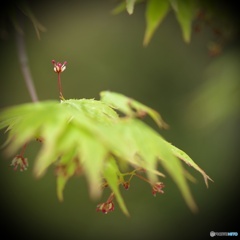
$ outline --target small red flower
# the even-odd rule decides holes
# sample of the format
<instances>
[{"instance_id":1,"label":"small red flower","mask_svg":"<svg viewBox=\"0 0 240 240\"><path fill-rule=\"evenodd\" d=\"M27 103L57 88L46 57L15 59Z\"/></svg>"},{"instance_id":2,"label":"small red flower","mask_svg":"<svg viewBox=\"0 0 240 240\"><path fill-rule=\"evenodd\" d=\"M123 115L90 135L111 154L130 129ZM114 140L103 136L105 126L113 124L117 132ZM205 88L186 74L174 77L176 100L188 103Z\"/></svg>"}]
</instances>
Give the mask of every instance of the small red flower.
<instances>
[{"instance_id":1,"label":"small red flower","mask_svg":"<svg viewBox=\"0 0 240 240\"><path fill-rule=\"evenodd\" d=\"M66 63L66 61L63 63L57 62L54 60L52 60L52 62L54 66L54 71L57 73L62 73L66 68L67 61Z\"/></svg>"},{"instance_id":2,"label":"small red flower","mask_svg":"<svg viewBox=\"0 0 240 240\"><path fill-rule=\"evenodd\" d=\"M156 195L156 193L163 193L165 192L161 189L166 186L161 182L157 182L153 185L152 189L152 193L155 197Z\"/></svg>"},{"instance_id":3,"label":"small red flower","mask_svg":"<svg viewBox=\"0 0 240 240\"><path fill-rule=\"evenodd\" d=\"M113 201L108 201L110 202L106 201L108 202L102 203L97 205L97 207L96 211L101 211L105 214L114 210L114 205Z\"/></svg>"},{"instance_id":4,"label":"small red flower","mask_svg":"<svg viewBox=\"0 0 240 240\"><path fill-rule=\"evenodd\" d=\"M14 167L14 170L17 170L18 166L20 167L20 171L27 170L28 165L28 161L27 158L22 157L24 156L18 155L11 161L13 162L9 165Z\"/></svg>"},{"instance_id":5,"label":"small red flower","mask_svg":"<svg viewBox=\"0 0 240 240\"><path fill-rule=\"evenodd\" d=\"M130 186L130 182L128 181L124 182L122 184L125 189L128 190Z\"/></svg>"}]
</instances>

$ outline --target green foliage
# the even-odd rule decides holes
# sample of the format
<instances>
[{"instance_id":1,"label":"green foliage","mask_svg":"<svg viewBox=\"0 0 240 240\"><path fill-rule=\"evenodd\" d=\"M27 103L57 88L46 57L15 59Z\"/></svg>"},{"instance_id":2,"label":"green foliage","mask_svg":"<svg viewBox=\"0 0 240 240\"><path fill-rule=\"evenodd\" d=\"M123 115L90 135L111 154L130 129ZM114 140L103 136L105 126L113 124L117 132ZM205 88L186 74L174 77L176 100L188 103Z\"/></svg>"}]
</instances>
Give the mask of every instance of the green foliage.
<instances>
[{"instance_id":1,"label":"green foliage","mask_svg":"<svg viewBox=\"0 0 240 240\"><path fill-rule=\"evenodd\" d=\"M167 0L161 0L163 1L155 0L150 0L147 2L146 13L146 28L143 45L148 45L154 33L166 15L169 10L169 1Z\"/></svg>"},{"instance_id":2,"label":"green foliage","mask_svg":"<svg viewBox=\"0 0 240 240\"><path fill-rule=\"evenodd\" d=\"M147 114L161 127L167 126L156 111L134 100L117 93L109 92L101 92L101 100L87 99L78 99L62 100L61 102L51 101L24 104L3 109L0 113L0 129L7 128L8 138L6 142L6 151L9 155L13 155L29 142L37 139L41 141L42 147L37 155L33 170L36 177L41 177L51 165L55 166L57 178L57 194L59 199L63 201L63 191L67 182L73 175L84 174L88 181L90 194L94 198L99 197L104 186L109 186L117 200L122 211L128 216L128 212L119 189L119 185L126 183L126 175L134 176L137 169L142 169L146 172L147 180L152 186L158 182L158 176L164 177L165 175L157 170L159 162L173 179L179 188L187 204L194 212L197 208L189 189L185 178L189 176L183 168L180 159L194 168L202 174L206 183L209 178L201 168L185 153L164 140L159 133L153 130L140 119ZM102 208L109 206L113 207L113 203L106 205L102 205ZM135 169L128 174L129 168Z\"/></svg>"},{"instance_id":3,"label":"green foliage","mask_svg":"<svg viewBox=\"0 0 240 240\"><path fill-rule=\"evenodd\" d=\"M198 5L198 1L194 0L145 0L146 6L145 14L146 20L146 28L144 36L143 45L148 45L159 26L164 19L171 10L173 10L180 25L182 32L184 41L188 43L191 39L192 23L194 19ZM118 5L113 11L114 14L118 14L126 9L129 14L133 14L135 4L143 1L139 1L133 0L134 1L123 0L123 2Z\"/></svg>"},{"instance_id":4,"label":"green foliage","mask_svg":"<svg viewBox=\"0 0 240 240\"><path fill-rule=\"evenodd\" d=\"M136 0L126 0L126 8L129 14L132 14L134 10L134 7Z\"/></svg>"},{"instance_id":5,"label":"green foliage","mask_svg":"<svg viewBox=\"0 0 240 240\"><path fill-rule=\"evenodd\" d=\"M177 19L181 27L184 41L188 43L189 41L190 43L191 36L191 32L192 24L196 11L196 2L192 0L176 0L175 2L176 4L174 8L173 8L176 14Z\"/></svg>"}]
</instances>

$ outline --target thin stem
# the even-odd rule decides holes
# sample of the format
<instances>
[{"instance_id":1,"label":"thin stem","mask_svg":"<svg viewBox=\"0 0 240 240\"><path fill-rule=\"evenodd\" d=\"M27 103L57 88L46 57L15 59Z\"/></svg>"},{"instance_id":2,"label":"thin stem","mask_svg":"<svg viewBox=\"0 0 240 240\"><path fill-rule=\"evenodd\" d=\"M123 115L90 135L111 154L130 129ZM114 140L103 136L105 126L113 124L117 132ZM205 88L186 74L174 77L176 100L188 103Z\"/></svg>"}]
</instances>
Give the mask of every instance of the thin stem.
<instances>
[{"instance_id":1,"label":"thin stem","mask_svg":"<svg viewBox=\"0 0 240 240\"><path fill-rule=\"evenodd\" d=\"M58 76L58 84L59 92L59 96L61 100L65 100L64 99L62 92L61 78L60 75L61 74L59 71Z\"/></svg>"},{"instance_id":2,"label":"thin stem","mask_svg":"<svg viewBox=\"0 0 240 240\"><path fill-rule=\"evenodd\" d=\"M107 202L112 202L114 198L114 193L112 192L106 202L109 203Z\"/></svg>"},{"instance_id":3,"label":"thin stem","mask_svg":"<svg viewBox=\"0 0 240 240\"><path fill-rule=\"evenodd\" d=\"M23 156L26 149L28 143L25 143L23 147L22 148L21 153L20 151L20 156Z\"/></svg>"},{"instance_id":4,"label":"thin stem","mask_svg":"<svg viewBox=\"0 0 240 240\"><path fill-rule=\"evenodd\" d=\"M30 69L29 67L28 58L26 51L24 36L21 32L16 30L16 43L17 47L18 55L19 60L21 69L24 79L26 86L30 95L31 99L33 102L37 102L38 100L38 98L33 81Z\"/></svg>"},{"instance_id":5,"label":"thin stem","mask_svg":"<svg viewBox=\"0 0 240 240\"><path fill-rule=\"evenodd\" d=\"M151 183L149 180L142 176L137 174L135 174L135 176L149 183L150 185Z\"/></svg>"},{"instance_id":6,"label":"thin stem","mask_svg":"<svg viewBox=\"0 0 240 240\"><path fill-rule=\"evenodd\" d=\"M130 177L128 181L129 182L130 182L134 175L135 176L137 174L133 173Z\"/></svg>"}]
</instances>

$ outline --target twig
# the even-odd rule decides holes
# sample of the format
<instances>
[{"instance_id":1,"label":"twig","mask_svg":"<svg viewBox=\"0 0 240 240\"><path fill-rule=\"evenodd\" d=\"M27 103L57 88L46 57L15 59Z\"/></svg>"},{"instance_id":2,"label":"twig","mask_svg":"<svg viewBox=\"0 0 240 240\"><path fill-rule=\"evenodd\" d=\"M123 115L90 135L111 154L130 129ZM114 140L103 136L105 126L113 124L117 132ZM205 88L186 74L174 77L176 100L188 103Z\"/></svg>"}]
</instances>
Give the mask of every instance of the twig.
<instances>
[{"instance_id":1,"label":"twig","mask_svg":"<svg viewBox=\"0 0 240 240\"><path fill-rule=\"evenodd\" d=\"M37 102L38 101L38 97L36 92L32 77L28 62L28 57L26 52L25 41L23 32L17 31L16 29L16 43L17 47L18 55L19 60L21 69L24 79L26 86L30 95L31 99L33 102ZM19 24L21 24L19 20Z\"/></svg>"}]
</instances>

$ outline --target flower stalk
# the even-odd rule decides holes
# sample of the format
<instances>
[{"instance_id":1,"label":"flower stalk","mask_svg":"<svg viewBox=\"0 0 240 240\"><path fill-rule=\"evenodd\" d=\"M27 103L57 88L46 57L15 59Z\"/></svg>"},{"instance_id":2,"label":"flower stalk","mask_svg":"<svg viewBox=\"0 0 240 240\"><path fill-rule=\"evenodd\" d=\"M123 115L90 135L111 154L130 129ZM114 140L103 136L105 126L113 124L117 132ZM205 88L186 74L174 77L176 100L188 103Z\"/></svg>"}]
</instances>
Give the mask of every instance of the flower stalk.
<instances>
[{"instance_id":1,"label":"flower stalk","mask_svg":"<svg viewBox=\"0 0 240 240\"><path fill-rule=\"evenodd\" d=\"M23 145L25 146L23 146L21 151L20 154L16 155L14 159L12 161L10 165L11 166L13 166L15 171L18 169L18 165L20 167L20 171L27 170L28 164L28 159L23 156L25 152L27 146L27 142L26 144Z\"/></svg>"},{"instance_id":2,"label":"flower stalk","mask_svg":"<svg viewBox=\"0 0 240 240\"><path fill-rule=\"evenodd\" d=\"M61 74L66 68L66 64L67 64L66 60L64 63L57 62L54 60L52 60L52 62L54 66L54 73L55 71L58 75L58 82L59 96L60 100L64 100L62 89L61 78Z\"/></svg>"}]
</instances>

